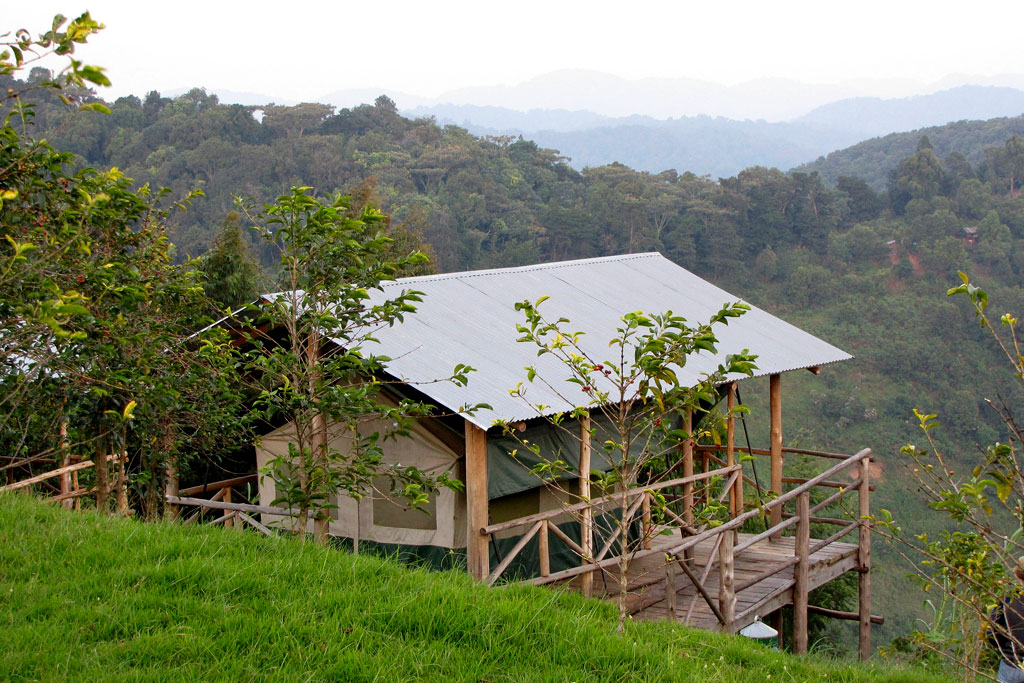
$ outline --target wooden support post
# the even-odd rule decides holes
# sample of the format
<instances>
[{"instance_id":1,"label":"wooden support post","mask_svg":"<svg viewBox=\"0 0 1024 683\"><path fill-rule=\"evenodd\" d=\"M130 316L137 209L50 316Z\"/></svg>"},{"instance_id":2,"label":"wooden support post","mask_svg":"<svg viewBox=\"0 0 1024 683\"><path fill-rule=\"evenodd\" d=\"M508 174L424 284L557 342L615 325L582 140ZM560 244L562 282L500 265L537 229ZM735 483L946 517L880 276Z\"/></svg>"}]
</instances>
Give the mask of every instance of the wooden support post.
<instances>
[{"instance_id":1,"label":"wooden support post","mask_svg":"<svg viewBox=\"0 0 1024 683\"><path fill-rule=\"evenodd\" d=\"M72 491L77 491L80 489L79 484L79 478L78 471L72 471L71 475L71 487ZM81 506L81 497L74 497L74 510L80 510ZM70 463L73 465L81 462L81 457L73 455L70 458Z\"/></svg>"},{"instance_id":2,"label":"wooden support post","mask_svg":"<svg viewBox=\"0 0 1024 683\"><path fill-rule=\"evenodd\" d=\"M810 509L809 492L804 491L797 497L797 510L798 520L795 543L795 549L798 560L794 572L793 605L793 631L792 640L794 654L806 654L808 650L808 603L809 581Z\"/></svg>"},{"instance_id":3,"label":"wooden support post","mask_svg":"<svg viewBox=\"0 0 1024 683\"><path fill-rule=\"evenodd\" d=\"M542 520L542 525L538 533L538 548L540 571L540 576L545 577L550 575L550 562L549 529L548 530L549 520ZM592 574L585 574L584 578L588 576L592 578Z\"/></svg>"},{"instance_id":4,"label":"wooden support post","mask_svg":"<svg viewBox=\"0 0 1024 683\"><path fill-rule=\"evenodd\" d=\"M735 543L735 530L729 529L721 533L722 538L719 548L719 569L720 573L719 586L719 607L722 617L721 631L725 633L732 633L734 629L736 598L734 588L734 557L733 550Z\"/></svg>"},{"instance_id":5,"label":"wooden support post","mask_svg":"<svg viewBox=\"0 0 1024 683\"><path fill-rule=\"evenodd\" d=\"M465 427L465 449L467 528L466 538L467 546L467 569L471 576L479 580L486 580L490 573L488 537L480 531L488 524L488 488L487 443L486 431L466 420Z\"/></svg>"},{"instance_id":6,"label":"wooden support post","mask_svg":"<svg viewBox=\"0 0 1024 683\"><path fill-rule=\"evenodd\" d=\"M683 478L690 477L694 475L694 463L693 459L694 441L689 437L692 432L692 411L686 410L682 417L682 428L687 434L687 438L683 444ZM692 528L694 524L694 486L693 481L683 484L683 503L684 507L683 516L684 522ZM693 548L687 548L684 552L684 561L691 561L695 553Z\"/></svg>"},{"instance_id":7,"label":"wooden support post","mask_svg":"<svg viewBox=\"0 0 1024 683\"><path fill-rule=\"evenodd\" d=\"M179 485L178 462L176 457L171 457L168 461L166 472L165 497L170 496L175 498L179 496ZM169 520L177 520L180 516L180 506L170 503L165 503L164 512L165 518Z\"/></svg>"},{"instance_id":8,"label":"wooden support post","mask_svg":"<svg viewBox=\"0 0 1024 683\"><path fill-rule=\"evenodd\" d=\"M694 518L693 510L694 504L694 486L692 482L683 484L684 514L684 520L688 525L693 526ZM693 476L694 472L693 452L694 448L694 441L688 437L683 444L683 469L682 474L684 478ZM682 417L682 429L689 435L692 431L692 411L686 410Z\"/></svg>"},{"instance_id":9,"label":"wooden support post","mask_svg":"<svg viewBox=\"0 0 1024 683\"><path fill-rule=\"evenodd\" d=\"M869 495L869 474L870 460L866 456L860 462L859 507L860 522L858 555L859 633L858 653L861 660L869 660L871 653L871 600L870 571L871 565L870 552L871 530L870 523L867 518L870 514Z\"/></svg>"},{"instance_id":10,"label":"wooden support post","mask_svg":"<svg viewBox=\"0 0 1024 683\"><path fill-rule=\"evenodd\" d=\"M66 417L61 420L59 431L60 462L62 467L69 465L68 440L68 421ZM67 472L61 476L60 491L62 496L69 494L72 490L72 472ZM69 497L65 499L61 502L61 506L66 509L71 509L74 505L74 500Z\"/></svg>"},{"instance_id":11,"label":"wooden support post","mask_svg":"<svg viewBox=\"0 0 1024 683\"><path fill-rule=\"evenodd\" d=\"M585 415L580 418L580 452L578 472L579 480L579 491L581 502L589 502L591 498L591 485L590 478L592 453L591 422L589 415ZM580 561L586 563L593 561L593 508L589 505L581 511L581 546L585 556ZM590 597L593 592L594 572L589 572L582 575L581 580L581 591L584 596Z\"/></svg>"},{"instance_id":12,"label":"wooden support post","mask_svg":"<svg viewBox=\"0 0 1024 683\"><path fill-rule=\"evenodd\" d=\"M94 444L94 461L96 465L94 469L97 511L103 514L109 514L110 478L108 462L113 456L106 453L105 443L107 439L97 438Z\"/></svg>"},{"instance_id":13,"label":"wooden support post","mask_svg":"<svg viewBox=\"0 0 1024 683\"><path fill-rule=\"evenodd\" d=\"M782 494L783 458L781 384L781 376L777 374L771 374L770 380L770 489L777 496ZM782 522L782 506L772 508L770 516L770 525L774 526ZM781 531L771 536L771 540L778 540L781 536Z\"/></svg>"},{"instance_id":14,"label":"wooden support post","mask_svg":"<svg viewBox=\"0 0 1024 683\"><path fill-rule=\"evenodd\" d=\"M727 409L729 413L727 420L727 466L731 467L736 464L735 437L735 418L732 413L736 404L736 382L728 384L727 395ZM742 513L743 505L743 479L741 475L736 480L729 495L729 505L731 517L735 517Z\"/></svg>"},{"instance_id":15,"label":"wooden support post","mask_svg":"<svg viewBox=\"0 0 1024 683\"><path fill-rule=\"evenodd\" d=\"M126 470L127 454L126 450L122 450L119 457L117 458L118 464L118 472L116 498L117 509L119 514L124 515L128 513L127 485Z\"/></svg>"},{"instance_id":16,"label":"wooden support post","mask_svg":"<svg viewBox=\"0 0 1024 683\"><path fill-rule=\"evenodd\" d=\"M231 487L225 487L221 490L223 494L222 500L226 503L232 503L232 491ZM228 519L224 523L226 528L230 527L234 524L232 519ZM229 513L225 509L224 516L225 516Z\"/></svg>"},{"instance_id":17,"label":"wooden support post","mask_svg":"<svg viewBox=\"0 0 1024 683\"><path fill-rule=\"evenodd\" d=\"M667 614L668 618L673 621L676 621L676 604L677 598L674 562L667 562L665 568L666 574L665 579L666 583L665 588L665 594Z\"/></svg>"}]
</instances>

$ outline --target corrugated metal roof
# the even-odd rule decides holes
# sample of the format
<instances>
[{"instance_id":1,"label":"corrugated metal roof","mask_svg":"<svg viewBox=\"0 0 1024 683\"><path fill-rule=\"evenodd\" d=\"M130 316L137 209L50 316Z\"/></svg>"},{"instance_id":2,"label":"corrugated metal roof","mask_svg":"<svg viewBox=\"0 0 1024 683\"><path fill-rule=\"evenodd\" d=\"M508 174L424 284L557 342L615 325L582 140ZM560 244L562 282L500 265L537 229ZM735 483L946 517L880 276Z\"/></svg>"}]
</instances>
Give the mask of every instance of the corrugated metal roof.
<instances>
[{"instance_id":1,"label":"corrugated metal roof","mask_svg":"<svg viewBox=\"0 0 1024 683\"><path fill-rule=\"evenodd\" d=\"M548 296L540 311L549 319L569 318L567 329L585 331L581 345L593 358L608 359L614 352L607 346L625 312L663 313L670 310L693 324L706 321L725 303L741 300L653 252L582 260L520 267L405 278L387 284L375 298L396 295L396 290L411 289L425 294L415 313L406 316L405 322L375 333L381 344L366 350L393 358L386 366L390 375L411 383L437 403L455 412L464 406L486 403L492 407L465 417L479 427L488 428L498 419L513 421L538 417L538 412L521 398L509 395L509 390L523 382L529 403L549 405L545 415L569 410L579 388L566 382L570 374L549 354L538 358L534 345L517 342L516 325L525 319L514 307L517 302ZM758 355L756 377L851 359L849 354L752 305L748 313L714 329L720 341L717 355L704 353L690 359L679 374L682 381L695 385L727 355L747 349ZM458 362L476 368L465 388L435 380L448 375ZM524 366L536 366L539 379L528 385ZM538 381L542 376L552 387Z\"/></svg>"}]
</instances>

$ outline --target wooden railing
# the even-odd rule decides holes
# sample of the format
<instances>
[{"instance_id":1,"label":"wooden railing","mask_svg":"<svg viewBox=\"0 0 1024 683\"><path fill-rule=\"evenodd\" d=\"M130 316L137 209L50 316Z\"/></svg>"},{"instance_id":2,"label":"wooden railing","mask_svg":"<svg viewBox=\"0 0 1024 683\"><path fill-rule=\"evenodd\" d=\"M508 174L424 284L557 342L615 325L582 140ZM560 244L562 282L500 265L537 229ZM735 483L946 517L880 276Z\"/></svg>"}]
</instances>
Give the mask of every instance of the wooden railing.
<instances>
[{"instance_id":1,"label":"wooden railing","mask_svg":"<svg viewBox=\"0 0 1024 683\"><path fill-rule=\"evenodd\" d=\"M549 534L554 534L584 561L572 576L601 568L607 563L616 561L605 559L628 524L618 524L605 540L599 552L595 554L587 542L588 534L583 534L583 545L576 543L554 522L556 518L588 511L595 512L622 505L624 494L627 506L626 521L634 519L640 509L641 515L643 546L648 551L651 547L650 540L654 532L651 522L652 493L671 487L686 487L718 477L725 479L721 499L728 496L736 479L741 475L741 466L735 465L688 476L630 489L624 493L617 493L512 520L483 527L479 533L494 538L495 534L521 528L528 529L487 578L487 584L493 584L501 577L534 536L539 536L540 564L540 576L534 583L543 583L560 580L565 572L550 575L550 553ZM670 510L660 510L676 524L692 533L698 532L683 519Z\"/></svg>"},{"instance_id":2,"label":"wooden railing","mask_svg":"<svg viewBox=\"0 0 1024 683\"><path fill-rule=\"evenodd\" d=\"M247 526L267 536L274 536L275 532L252 516L258 514L269 514L292 517L295 513L290 509L251 504L237 488L243 485L247 486L258 482L258 475L253 474L181 489L177 495L165 495L165 502L171 506L189 506L199 508L185 520L186 524L198 522L206 510L220 510L221 514L210 521L211 526L222 524L227 528L232 528L237 521L240 528ZM208 499L193 496L207 493L214 494Z\"/></svg>"},{"instance_id":3,"label":"wooden railing","mask_svg":"<svg viewBox=\"0 0 1024 683\"><path fill-rule=\"evenodd\" d=\"M40 484L48 485L51 479L61 477L60 488L50 487L54 494L47 499L53 502L65 502L69 504L74 500L76 505L81 497L94 494L97 488L81 488L78 484L78 476L80 472L95 467L94 460L85 460L70 464L36 475L0 486L0 492L19 490ZM105 462L115 461L119 467L114 479L112 490L120 512L127 512L127 483L124 472L126 458L122 453L105 456ZM32 462L41 462L37 459Z\"/></svg>"},{"instance_id":4,"label":"wooden railing","mask_svg":"<svg viewBox=\"0 0 1024 683\"><path fill-rule=\"evenodd\" d=\"M870 483L870 449L864 449L853 456L786 448L784 452L838 461L813 477L784 479L792 488L737 514L718 526L694 528L673 511L661 508L667 527L680 529L680 539L668 546L650 547L650 514L643 512L643 545L629 554L630 563L660 554L667 557L664 574L645 583L665 581L665 597L639 604L638 611L666 599L669 616L683 615L681 606L676 604L676 566L696 588L685 611L685 620L692 615L696 601L702 598L725 632L734 631L736 625L752 618L757 605L736 614L737 595L794 566L790 587L793 591L794 625L794 651L807 652L807 613L815 609L808 604L810 556L858 530L856 569L860 577L860 609L855 616L861 623L861 650L869 649L869 624L879 618L870 616L870 528L868 524ZM624 525L620 524L597 553L571 540L554 522L555 518L581 513L582 509L602 509L610 503L621 503L621 493L484 527L479 532L486 535L522 528L526 531L486 580L491 584L499 580L530 541L538 536L540 575L529 580L538 585L568 580L578 576L607 569L619 562L618 557L608 555ZM661 489L694 484L720 476L726 481L718 500L730 496L737 478L742 476L742 465L709 470L713 463L722 462L713 453L722 447L697 447L695 457L704 461L704 473L627 490L627 521L642 507L647 511L653 493ZM755 576L736 582L735 560L760 541L778 538L795 526L792 556L765 568ZM550 534L554 534L580 558L580 564L554 573L550 572ZM837 505L854 492L859 495L855 513L849 520L815 514ZM811 539L811 523L838 525L836 532L823 539ZM711 540L707 562L702 567L693 566L692 549ZM762 532L739 535L739 530L747 524L773 517L782 518L774 525L765 521ZM817 488L831 493L812 505L811 492ZM717 564L717 597L707 586ZM755 449L735 449L755 455L769 455L771 451ZM849 484L838 480L845 473L852 474ZM786 511L787 504L795 504L795 512ZM845 619L852 615L831 610Z\"/></svg>"}]
</instances>

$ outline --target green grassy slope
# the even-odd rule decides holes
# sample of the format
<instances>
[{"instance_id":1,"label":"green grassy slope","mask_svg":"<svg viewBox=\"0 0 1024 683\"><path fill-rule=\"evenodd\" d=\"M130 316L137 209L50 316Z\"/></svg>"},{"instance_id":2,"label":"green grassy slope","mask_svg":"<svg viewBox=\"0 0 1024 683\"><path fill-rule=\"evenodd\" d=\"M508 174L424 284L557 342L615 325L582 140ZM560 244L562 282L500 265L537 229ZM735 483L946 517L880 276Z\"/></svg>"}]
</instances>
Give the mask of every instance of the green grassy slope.
<instances>
[{"instance_id":1,"label":"green grassy slope","mask_svg":"<svg viewBox=\"0 0 1024 683\"><path fill-rule=\"evenodd\" d=\"M263 539L230 530L149 524L64 511L26 497L5 495L0 500L0 678L102 680L359 680L560 681L757 680L912 681L932 679L919 672L842 665L813 657L798 659L745 641L663 624L631 623L623 636L616 633L612 607L556 591L523 587L487 589L458 574L405 569L380 559L355 556L285 539Z\"/></svg>"}]
</instances>

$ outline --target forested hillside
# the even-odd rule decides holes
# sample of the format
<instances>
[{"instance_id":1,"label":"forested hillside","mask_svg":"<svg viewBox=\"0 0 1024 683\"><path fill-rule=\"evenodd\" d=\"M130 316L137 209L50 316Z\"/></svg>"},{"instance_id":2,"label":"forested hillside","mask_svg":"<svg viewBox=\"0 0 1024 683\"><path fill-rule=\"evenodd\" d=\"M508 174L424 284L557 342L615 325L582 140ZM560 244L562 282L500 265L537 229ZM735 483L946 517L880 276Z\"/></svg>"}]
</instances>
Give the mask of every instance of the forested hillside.
<instances>
[{"instance_id":1,"label":"forested hillside","mask_svg":"<svg viewBox=\"0 0 1024 683\"><path fill-rule=\"evenodd\" d=\"M200 89L179 97L126 97L109 104L110 115L88 112L71 117L55 102L39 102L33 126L58 148L72 150L93 166L118 166L138 182L170 187L177 196L197 186L207 195L172 220L179 257L202 255L233 210L235 194L265 202L294 185L312 185L318 192L347 191L393 215L392 230L429 245L437 269L446 271L655 250L730 291L853 353L857 359L787 382L785 434L790 444L850 452L869 445L878 453L881 479L876 502L909 519L918 511L904 489L898 446L919 438L911 410L937 411L945 426L941 437L964 464L985 444L999 437L999 421L982 400L997 395L1018 401L999 355L966 307L943 296L963 269L987 286L997 308L1024 313L1024 200L1020 193L1024 149L1013 133L1024 128L1024 118L943 127L924 140L895 136L868 143L857 160L865 179L845 175L831 188L819 174L753 167L718 182L686 172L639 173L619 163L576 171L554 152L522 138L477 138L461 128L401 117L389 99L337 112L321 104L261 108L223 105ZM892 587L905 570L883 562L878 596L892 595L893 604L881 606L893 633L906 629L914 610ZM743 388L743 398L754 407L749 430L755 447L767 441L763 405L766 392L755 385Z\"/></svg>"},{"instance_id":2,"label":"forested hillside","mask_svg":"<svg viewBox=\"0 0 1024 683\"><path fill-rule=\"evenodd\" d=\"M828 184L835 183L841 176L854 176L862 178L877 190L885 189L888 175L902 159L914 153L917 142L923 135L928 137L937 155L944 158L955 154L961 156L974 165L981 166L979 170L983 176L988 166L987 148L1001 146L1013 135L1024 135L1024 116L978 121L960 121L908 132L893 133L861 142L846 149L839 150L797 168L801 172L818 172Z\"/></svg>"}]
</instances>

